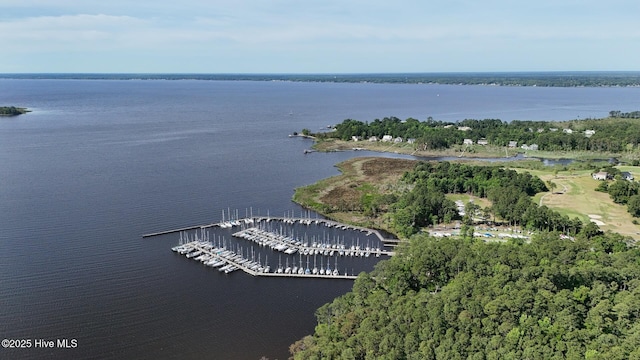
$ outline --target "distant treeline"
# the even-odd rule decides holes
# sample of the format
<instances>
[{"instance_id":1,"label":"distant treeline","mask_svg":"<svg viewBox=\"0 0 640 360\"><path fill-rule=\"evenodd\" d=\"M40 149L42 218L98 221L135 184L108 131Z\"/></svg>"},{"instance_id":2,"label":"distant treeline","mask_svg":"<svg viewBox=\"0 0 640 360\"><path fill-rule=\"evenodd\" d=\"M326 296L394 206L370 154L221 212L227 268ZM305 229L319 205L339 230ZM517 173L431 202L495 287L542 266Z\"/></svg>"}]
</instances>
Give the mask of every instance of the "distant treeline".
<instances>
[{"instance_id":1,"label":"distant treeline","mask_svg":"<svg viewBox=\"0 0 640 360\"><path fill-rule=\"evenodd\" d=\"M610 111L609 116L615 118L628 118L639 119L640 117L640 111L636 111L625 113L624 113L620 111Z\"/></svg>"},{"instance_id":2,"label":"distant treeline","mask_svg":"<svg viewBox=\"0 0 640 360\"><path fill-rule=\"evenodd\" d=\"M489 145L506 146L512 141L516 141L518 146L525 144L537 144L539 150L559 151L569 151L574 150L622 152L630 146L635 149L640 143L640 122L628 120L638 116L640 112L622 113L618 111L612 111L612 115L622 115L618 118L575 120L566 122L522 121L516 120L507 122L496 119L486 119L482 120L468 119L454 123L433 120L430 116L425 122L410 118L402 120L396 117L387 117L370 122L348 119L335 126L335 131L316 134L317 138L337 138L349 141L354 135L365 140L373 136L380 139L385 135L390 135L394 138L401 137L405 141L410 138L415 140L414 145L421 150L436 150L449 148L457 144L461 145L466 138L476 143L481 139L486 139ZM594 131L586 133L586 129Z\"/></svg>"},{"instance_id":3,"label":"distant treeline","mask_svg":"<svg viewBox=\"0 0 640 360\"><path fill-rule=\"evenodd\" d=\"M640 86L640 72L522 72L520 73L407 73L375 74L137 74L133 73L115 74L101 74L97 73L73 74L0 74L0 78L57 79L104 79L127 80L134 79L157 80L181 80L185 79L198 80L234 80L267 81L331 82L364 83L440 84L469 85L533 86L554 87L589 87L612 86Z\"/></svg>"}]
</instances>

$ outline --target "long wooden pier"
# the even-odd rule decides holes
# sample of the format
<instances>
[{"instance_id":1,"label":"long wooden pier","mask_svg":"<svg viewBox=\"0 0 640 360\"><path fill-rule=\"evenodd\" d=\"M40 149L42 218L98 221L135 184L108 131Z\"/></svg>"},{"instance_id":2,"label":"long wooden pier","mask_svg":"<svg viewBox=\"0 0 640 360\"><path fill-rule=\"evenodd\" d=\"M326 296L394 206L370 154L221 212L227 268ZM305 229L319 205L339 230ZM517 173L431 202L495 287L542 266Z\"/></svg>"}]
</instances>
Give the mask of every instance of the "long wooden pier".
<instances>
[{"instance_id":1,"label":"long wooden pier","mask_svg":"<svg viewBox=\"0 0 640 360\"><path fill-rule=\"evenodd\" d=\"M194 226L184 227L182 228L174 229L163 231L145 234L142 235L143 238L145 238L163 235L179 232L197 229L210 227L211 226L200 225L196 225Z\"/></svg>"}]
</instances>

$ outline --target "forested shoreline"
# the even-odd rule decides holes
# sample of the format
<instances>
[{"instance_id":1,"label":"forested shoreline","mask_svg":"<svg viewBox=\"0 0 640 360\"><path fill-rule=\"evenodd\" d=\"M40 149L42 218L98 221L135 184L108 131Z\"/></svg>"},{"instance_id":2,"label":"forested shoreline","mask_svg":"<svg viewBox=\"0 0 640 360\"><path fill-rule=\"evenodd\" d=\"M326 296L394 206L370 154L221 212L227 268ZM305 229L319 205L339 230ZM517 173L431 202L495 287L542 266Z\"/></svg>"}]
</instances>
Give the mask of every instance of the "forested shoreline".
<instances>
[{"instance_id":1,"label":"forested shoreline","mask_svg":"<svg viewBox=\"0 0 640 360\"><path fill-rule=\"evenodd\" d=\"M290 352L295 359L640 359L640 250L633 239L613 232L604 232L593 222L566 215L533 201L534 195L554 189L560 167L545 182L525 171L510 170L497 165L477 165L453 162L418 162L394 183L377 186L367 182L366 161L359 164L363 176L330 185L335 195L349 196L353 203L314 203L325 213L353 211L372 218L378 218L405 241L397 249L397 255L378 264L373 272L360 274L351 291L316 310L317 324L314 333L291 345ZM337 138L349 141L386 136L403 141L415 135L413 146L439 148L462 145L463 139L486 139L506 148L511 141L534 143L549 150L621 151L635 153L640 143L639 113L612 111L610 118L555 122L504 122L495 119L462 121L454 123L386 118L368 123L349 119L335 126L335 131L315 134L320 142ZM591 181L598 182L587 171L608 173L596 190L608 193L613 203L627 206L633 216L640 216L640 191L636 182L630 181L615 167L609 164L584 163L575 167ZM479 238L474 229L478 222L530 231L530 239L515 237L504 242ZM463 224L455 236L431 237L426 229L457 221ZM449 195L464 194L491 204L483 208L471 202L466 204L464 216ZM324 195L327 188L313 188Z\"/></svg>"},{"instance_id":2,"label":"forested shoreline","mask_svg":"<svg viewBox=\"0 0 640 360\"><path fill-rule=\"evenodd\" d=\"M356 281L352 291L317 310L318 324L313 335L303 338L289 348L295 359L618 359L640 359L640 251L635 247L630 247L621 235L582 232L572 241L561 239L556 232L543 232L533 237L530 244L515 239L507 243L485 243L481 240L465 238L433 238L426 235L417 235L398 249L398 255L379 264L371 274L362 273Z\"/></svg>"},{"instance_id":3,"label":"forested shoreline","mask_svg":"<svg viewBox=\"0 0 640 360\"><path fill-rule=\"evenodd\" d=\"M509 86L573 87L631 87L640 86L640 72L497 72L493 73L485 72L476 73L467 72L463 73L378 73L356 74L343 73L329 74L198 74L146 73L112 73L108 74L100 73L32 73L0 74L0 78L25 79L68 79L101 80L206 80L229 81L277 81L310 82L355 83L423 84L462 85Z\"/></svg>"},{"instance_id":4,"label":"forested shoreline","mask_svg":"<svg viewBox=\"0 0 640 360\"><path fill-rule=\"evenodd\" d=\"M516 120L507 122L497 119L466 119L456 122L434 120L430 117L423 121L412 118L402 120L396 117L386 117L382 119L376 119L370 122L352 119L347 119L334 127L334 131L313 134L318 140L337 139L348 141L354 139L362 141L382 141L385 136L391 137L386 141L395 142L405 142L410 141L417 150L443 150L458 145L476 145L480 144L503 147L535 146L535 150L552 151L574 151L619 152L639 149L640 139L640 122L636 121L640 115L638 111L623 113L619 111L610 111L612 117L601 119L587 119L562 122Z\"/></svg>"}]
</instances>

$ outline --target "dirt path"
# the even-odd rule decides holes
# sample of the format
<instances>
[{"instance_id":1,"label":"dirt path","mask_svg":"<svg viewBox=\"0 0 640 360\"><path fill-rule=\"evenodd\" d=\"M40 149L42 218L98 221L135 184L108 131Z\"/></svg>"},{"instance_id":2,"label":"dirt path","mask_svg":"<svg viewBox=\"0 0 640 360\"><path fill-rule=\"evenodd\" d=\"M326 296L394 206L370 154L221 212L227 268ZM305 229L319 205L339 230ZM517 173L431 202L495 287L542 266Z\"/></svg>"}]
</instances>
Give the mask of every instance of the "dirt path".
<instances>
[{"instance_id":1,"label":"dirt path","mask_svg":"<svg viewBox=\"0 0 640 360\"><path fill-rule=\"evenodd\" d=\"M553 192L550 192L541 196L539 203L539 206L541 206L543 205L543 201L546 196L549 195L553 194ZM568 193L567 192L567 187L564 183L560 183L560 186L561 184L563 188L562 190L562 194Z\"/></svg>"}]
</instances>

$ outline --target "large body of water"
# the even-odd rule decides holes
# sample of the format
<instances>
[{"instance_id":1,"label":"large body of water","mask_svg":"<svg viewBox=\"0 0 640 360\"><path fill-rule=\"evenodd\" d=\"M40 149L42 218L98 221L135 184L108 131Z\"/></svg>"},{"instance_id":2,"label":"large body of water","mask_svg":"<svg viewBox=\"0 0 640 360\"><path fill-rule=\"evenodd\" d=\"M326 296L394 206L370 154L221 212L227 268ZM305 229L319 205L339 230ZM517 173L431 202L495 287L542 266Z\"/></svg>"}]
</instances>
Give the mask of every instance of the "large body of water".
<instances>
[{"instance_id":1,"label":"large body of water","mask_svg":"<svg viewBox=\"0 0 640 360\"><path fill-rule=\"evenodd\" d=\"M0 80L0 104L28 107L34 112L17 117L0 118L0 337L10 339L77 339L76 349L0 349L0 358L167 358L258 359L262 356L283 359L288 356L288 345L314 330L316 308L351 289L352 281L254 278L242 273L223 275L169 251L178 240L176 234L142 240L143 233L221 220L222 209L238 209L242 216L246 209L270 215L299 214L303 210L290 201L294 188L337 174L333 164L362 153L302 154L311 142L286 136L303 128L316 130L349 118L367 121L388 116L457 120L476 118L555 120L606 116L610 110L633 111L639 108L640 88L557 88L220 81L62 80ZM374 266L371 259L363 268Z\"/></svg>"}]
</instances>

